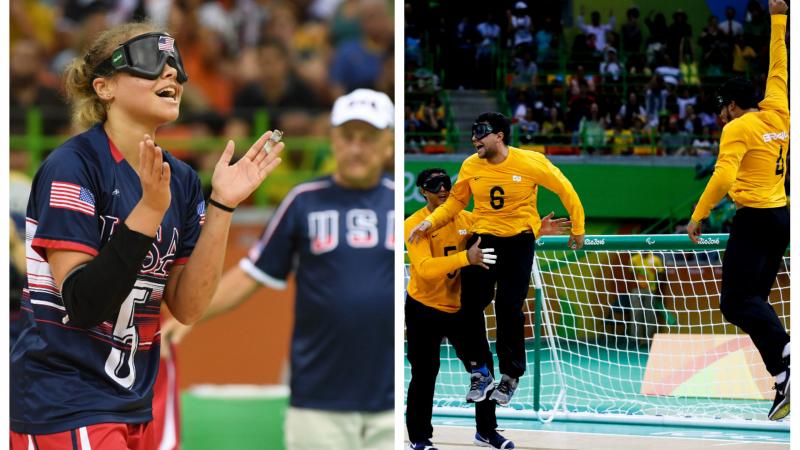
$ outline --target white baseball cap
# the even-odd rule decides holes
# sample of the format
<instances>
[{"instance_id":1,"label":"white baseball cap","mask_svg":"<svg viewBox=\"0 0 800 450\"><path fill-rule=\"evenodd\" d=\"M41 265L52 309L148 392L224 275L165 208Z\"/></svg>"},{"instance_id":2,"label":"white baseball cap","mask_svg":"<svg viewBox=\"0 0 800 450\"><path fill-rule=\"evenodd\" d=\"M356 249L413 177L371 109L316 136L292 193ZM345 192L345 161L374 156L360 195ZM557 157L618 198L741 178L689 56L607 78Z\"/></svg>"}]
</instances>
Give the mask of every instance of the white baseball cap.
<instances>
[{"instance_id":1,"label":"white baseball cap","mask_svg":"<svg viewBox=\"0 0 800 450\"><path fill-rule=\"evenodd\" d=\"M346 95L339 97L334 103L331 115L331 124L336 127L341 125L346 122L354 120L360 120L366 122L379 129L394 128L394 106L392 101L389 96L382 92L375 91L370 89L357 89Z\"/></svg>"}]
</instances>

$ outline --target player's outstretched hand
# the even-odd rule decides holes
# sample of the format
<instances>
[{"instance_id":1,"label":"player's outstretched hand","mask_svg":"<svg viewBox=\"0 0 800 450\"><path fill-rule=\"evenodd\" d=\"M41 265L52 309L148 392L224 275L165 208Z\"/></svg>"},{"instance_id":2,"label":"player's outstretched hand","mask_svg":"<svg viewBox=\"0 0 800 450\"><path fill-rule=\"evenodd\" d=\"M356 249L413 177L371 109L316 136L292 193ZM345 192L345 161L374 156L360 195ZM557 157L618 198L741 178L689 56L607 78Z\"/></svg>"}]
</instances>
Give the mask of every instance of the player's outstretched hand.
<instances>
[{"instance_id":1,"label":"player's outstretched hand","mask_svg":"<svg viewBox=\"0 0 800 450\"><path fill-rule=\"evenodd\" d=\"M690 239L693 243L697 244L699 236L702 234L702 224L698 222L690 221L687 227L687 232Z\"/></svg>"},{"instance_id":2,"label":"player's outstretched hand","mask_svg":"<svg viewBox=\"0 0 800 450\"><path fill-rule=\"evenodd\" d=\"M575 250L579 250L583 247L585 235L583 234L580 235L570 234L567 245L569 249Z\"/></svg>"},{"instance_id":3,"label":"player's outstretched hand","mask_svg":"<svg viewBox=\"0 0 800 450\"><path fill-rule=\"evenodd\" d=\"M471 265L478 265L486 269L490 269L488 265L492 265L496 264L497 256L494 252L494 248L480 248L479 246L481 239L479 236L475 243L469 248L467 253L468 259Z\"/></svg>"},{"instance_id":4,"label":"player's outstretched hand","mask_svg":"<svg viewBox=\"0 0 800 450\"><path fill-rule=\"evenodd\" d=\"M139 142L139 171L140 181L142 188L142 194L141 203L148 208L162 216L168 210L171 200L170 182L171 174L171 170L169 164L163 160L163 150L157 146L149 135L144 135L143 140Z\"/></svg>"},{"instance_id":5,"label":"player's outstretched hand","mask_svg":"<svg viewBox=\"0 0 800 450\"><path fill-rule=\"evenodd\" d=\"M216 201L230 207L235 207L249 196L261 183L281 162L280 154L284 147L283 143L274 144L269 153L262 150L263 146L272 135L272 131L267 131L253 144L245 155L232 165L230 163L234 154L234 141L229 141L214 170L212 177L212 198Z\"/></svg>"},{"instance_id":6,"label":"player's outstretched hand","mask_svg":"<svg viewBox=\"0 0 800 450\"><path fill-rule=\"evenodd\" d=\"M782 14L786 14L788 7L784 0L769 0L769 11L771 15Z\"/></svg>"},{"instance_id":7,"label":"player's outstretched hand","mask_svg":"<svg viewBox=\"0 0 800 450\"><path fill-rule=\"evenodd\" d=\"M408 242L410 245L418 241L427 236L428 232L432 225L429 221L424 220L409 232Z\"/></svg>"},{"instance_id":8,"label":"player's outstretched hand","mask_svg":"<svg viewBox=\"0 0 800 450\"><path fill-rule=\"evenodd\" d=\"M567 218L561 218L553 219L554 213L552 212L542 218L539 234L540 236L549 235L563 235L569 233L571 226L571 221Z\"/></svg>"},{"instance_id":9,"label":"player's outstretched hand","mask_svg":"<svg viewBox=\"0 0 800 450\"><path fill-rule=\"evenodd\" d=\"M171 344L178 345L188 333L192 330L193 326L189 325L184 325L174 318L170 317L170 318L163 320L161 327L161 358L167 358L170 356L171 348Z\"/></svg>"}]
</instances>

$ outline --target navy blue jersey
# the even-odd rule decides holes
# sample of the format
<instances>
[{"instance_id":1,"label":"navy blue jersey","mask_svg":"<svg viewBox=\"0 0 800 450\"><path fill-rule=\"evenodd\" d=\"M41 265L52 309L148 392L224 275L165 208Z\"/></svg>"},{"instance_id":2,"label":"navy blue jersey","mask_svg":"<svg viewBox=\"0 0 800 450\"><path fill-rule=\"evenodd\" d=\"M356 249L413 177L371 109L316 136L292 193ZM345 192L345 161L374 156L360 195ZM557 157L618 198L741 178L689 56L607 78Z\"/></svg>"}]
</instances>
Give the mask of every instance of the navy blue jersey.
<instances>
[{"instance_id":1,"label":"navy blue jersey","mask_svg":"<svg viewBox=\"0 0 800 450\"><path fill-rule=\"evenodd\" d=\"M42 434L58 432L98 423L141 423L151 420L151 396L159 361L160 306L171 265L185 263L195 246L205 211L199 177L188 165L165 153L165 159L171 166L171 202L148 254L144 260L134 286L115 318L88 329L76 327L71 324L46 258L46 249L65 249L97 255L119 224L123 222L141 198L142 190L138 175L109 140L102 127L98 125L64 143L45 160L35 176L27 210L26 233L28 283L21 306L24 328L11 352L10 373L11 429L17 433Z\"/></svg>"},{"instance_id":2,"label":"navy blue jersey","mask_svg":"<svg viewBox=\"0 0 800 450\"><path fill-rule=\"evenodd\" d=\"M394 338L393 290L394 286L394 183L384 177L377 187L367 190L346 189L327 177L299 185L290 192L276 211L260 241L240 263L240 267L263 284L282 289L290 272L296 272L295 322L291 346L291 405L296 407L340 411L382 411L394 408Z\"/></svg>"}]
</instances>

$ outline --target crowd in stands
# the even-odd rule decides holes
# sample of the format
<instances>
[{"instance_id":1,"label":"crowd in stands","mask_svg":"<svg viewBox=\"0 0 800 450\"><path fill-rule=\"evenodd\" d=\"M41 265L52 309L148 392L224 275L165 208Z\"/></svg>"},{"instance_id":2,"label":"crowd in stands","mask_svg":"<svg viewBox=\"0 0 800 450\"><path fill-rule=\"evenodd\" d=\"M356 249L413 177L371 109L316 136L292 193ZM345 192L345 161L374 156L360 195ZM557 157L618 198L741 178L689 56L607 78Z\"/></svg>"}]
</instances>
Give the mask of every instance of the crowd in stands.
<instances>
[{"instance_id":1,"label":"crowd in stands","mask_svg":"<svg viewBox=\"0 0 800 450\"><path fill-rule=\"evenodd\" d=\"M442 74L444 89L483 89L501 93L515 122L515 143L551 153L630 155L712 155L717 151L720 129L715 102L716 88L735 74L751 78L755 91L763 90L768 65L770 20L765 0L750 0L743 12L727 6L724 18L711 15L702 29L694 29L685 10L674 11L670 22L663 12L651 11L645 13L631 6L620 21L612 12L590 11L576 2L577 17L572 17L572 5L554 0L513 1L499 3L504 15L453 7L448 14L432 14L449 18L432 23L425 11L427 1L411 1L406 4L406 51L407 79L422 66ZM415 130L413 121L406 121L406 131ZM407 145L406 151L418 152L416 145ZM430 94L441 99L441 92ZM418 113L413 119L424 120ZM426 59L426 52L436 57ZM470 149L450 149L463 152Z\"/></svg>"},{"instance_id":2,"label":"crowd in stands","mask_svg":"<svg viewBox=\"0 0 800 450\"><path fill-rule=\"evenodd\" d=\"M61 73L71 59L83 55L87 46L99 32L118 23L135 20L148 20L164 28L176 38L189 78L184 90L179 121L159 131L161 137L246 137L265 131L252 129L255 115L267 111L268 127L282 129L287 137L327 136L329 127L328 114L333 101L339 95L361 87L376 89L394 95L394 22L391 3L386 0L125 0L10 0L11 22L10 37L11 135L23 135L29 130L28 117L32 107L41 112L43 131L46 135L66 135L79 131L70 128L70 114L63 95ZM17 155L12 158L12 169L27 171L34 168L26 167L25 148L15 148ZM188 161L201 168L217 159L215 151L209 162L187 153ZM290 156L282 166L292 167Z\"/></svg>"}]
</instances>

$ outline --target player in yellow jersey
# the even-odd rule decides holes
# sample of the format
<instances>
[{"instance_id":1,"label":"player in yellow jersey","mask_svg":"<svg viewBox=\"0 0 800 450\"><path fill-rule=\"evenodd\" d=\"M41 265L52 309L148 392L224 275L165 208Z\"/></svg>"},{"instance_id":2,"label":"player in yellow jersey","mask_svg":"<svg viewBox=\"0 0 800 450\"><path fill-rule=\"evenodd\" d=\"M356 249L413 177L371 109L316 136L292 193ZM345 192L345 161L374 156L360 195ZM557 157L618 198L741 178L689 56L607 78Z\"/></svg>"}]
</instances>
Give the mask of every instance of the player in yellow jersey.
<instances>
[{"instance_id":1,"label":"player in yellow jersey","mask_svg":"<svg viewBox=\"0 0 800 450\"><path fill-rule=\"evenodd\" d=\"M526 368L523 304L527 295L534 255L535 237L540 233L541 221L536 208L537 186L542 185L557 194L568 211L571 221L571 234L567 244L576 250L582 247L584 236L584 211L577 194L569 181L544 155L507 146L510 135L510 123L502 114L491 112L480 114L473 125L472 143L477 152L465 160L460 169L457 180L448 199L410 232L407 239L410 244L450 222L465 208L472 196L474 200L473 222L468 231L474 233L467 246L480 239L483 246L494 248L498 257L498 263L487 270L471 265L463 269L462 286L462 309L466 311L483 311L494 298L497 323L497 351L502 377L490 398L502 405L508 404ZM470 391L466 400L478 402L484 399L493 386L493 376L485 374L485 367L476 367L472 370ZM472 332L465 347L478 348L483 337Z\"/></svg>"},{"instance_id":2,"label":"player in yellow jersey","mask_svg":"<svg viewBox=\"0 0 800 450\"><path fill-rule=\"evenodd\" d=\"M725 123L722 133L719 154L714 173L700 199L688 227L689 238L696 243L701 239L701 222L726 193L733 199L737 208L723 261L720 309L726 319L748 333L759 351L768 371L776 378L776 397L767 417L777 421L790 413L790 399L789 336L773 308L767 301L789 241L790 221L784 184L789 140L787 53L785 41L787 5L781 0L769 0L771 20L770 61L764 100L757 104L752 83L740 78L731 79L721 87L718 99L721 119Z\"/></svg>"},{"instance_id":3,"label":"player in yellow jersey","mask_svg":"<svg viewBox=\"0 0 800 450\"><path fill-rule=\"evenodd\" d=\"M486 335L483 311L471 311L475 316L468 319L460 312L461 279L459 269L470 264L486 268L497 260L491 248L479 248L480 240L476 240L468 250L466 244L474 217L470 212L462 211L430 237L419 240L407 246L410 263L410 271L405 308L407 355L413 371L408 390L406 419L411 450L435 450L430 441L432 434L431 416L435 381L440 367L440 349L442 338L447 337L468 370L479 360L486 365L489 372L493 371L493 361ZM416 184L427 201L427 205L405 219L405 235L447 199L451 188L451 179L443 168L429 168L418 175ZM513 443L496 432L495 401L486 399L476 404L476 444L499 448L513 449ZM565 219L550 219L552 213L543 219L540 234L560 234L568 230L569 222ZM479 348L464 348L462 335L467 332L485 336Z\"/></svg>"}]
</instances>

